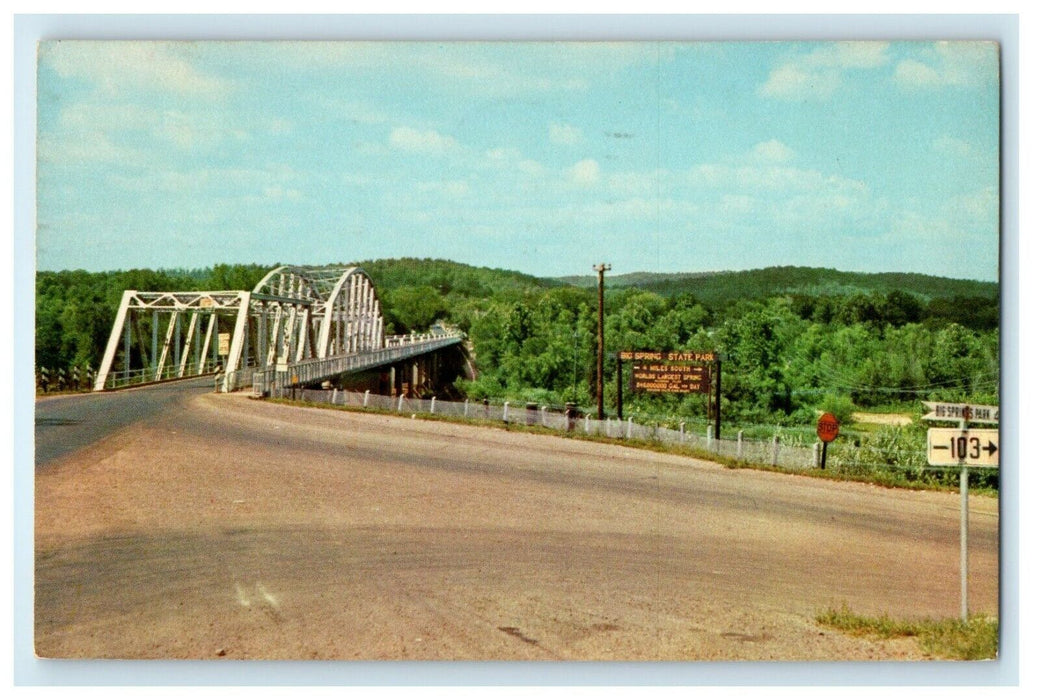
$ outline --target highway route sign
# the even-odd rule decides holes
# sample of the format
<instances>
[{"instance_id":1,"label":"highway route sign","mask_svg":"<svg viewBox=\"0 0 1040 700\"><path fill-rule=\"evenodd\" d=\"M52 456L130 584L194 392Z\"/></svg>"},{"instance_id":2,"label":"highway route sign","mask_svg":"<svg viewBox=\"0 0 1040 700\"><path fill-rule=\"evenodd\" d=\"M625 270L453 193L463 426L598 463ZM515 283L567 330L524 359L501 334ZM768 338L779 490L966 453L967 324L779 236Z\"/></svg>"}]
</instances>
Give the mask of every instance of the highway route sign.
<instances>
[{"instance_id":1,"label":"highway route sign","mask_svg":"<svg viewBox=\"0 0 1040 700\"><path fill-rule=\"evenodd\" d=\"M922 420L953 421L964 420L968 422L998 424L999 420L999 406L991 406L956 403L930 402L922 402L930 412L922 416Z\"/></svg>"},{"instance_id":2,"label":"highway route sign","mask_svg":"<svg viewBox=\"0 0 1040 700\"><path fill-rule=\"evenodd\" d=\"M928 464L934 466L965 466L998 467L1000 462L999 443L999 429L977 429L933 428L928 430Z\"/></svg>"}]
</instances>

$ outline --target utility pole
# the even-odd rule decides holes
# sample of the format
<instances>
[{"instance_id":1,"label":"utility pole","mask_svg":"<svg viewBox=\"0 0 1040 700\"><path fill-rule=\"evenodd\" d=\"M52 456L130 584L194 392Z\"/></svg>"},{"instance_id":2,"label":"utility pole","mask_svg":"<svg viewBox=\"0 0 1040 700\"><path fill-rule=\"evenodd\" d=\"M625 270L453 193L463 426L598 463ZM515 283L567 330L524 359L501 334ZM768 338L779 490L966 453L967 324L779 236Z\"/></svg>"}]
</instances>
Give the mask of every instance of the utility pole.
<instances>
[{"instance_id":1,"label":"utility pole","mask_svg":"<svg viewBox=\"0 0 1040 700\"><path fill-rule=\"evenodd\" d=\"M597 365L597 420L604 421L604 401L603 397L604 381L604 272L611 269L610 264L601 263L592 267L598 274L598 342Z\"/></svg>"}]
</instances>

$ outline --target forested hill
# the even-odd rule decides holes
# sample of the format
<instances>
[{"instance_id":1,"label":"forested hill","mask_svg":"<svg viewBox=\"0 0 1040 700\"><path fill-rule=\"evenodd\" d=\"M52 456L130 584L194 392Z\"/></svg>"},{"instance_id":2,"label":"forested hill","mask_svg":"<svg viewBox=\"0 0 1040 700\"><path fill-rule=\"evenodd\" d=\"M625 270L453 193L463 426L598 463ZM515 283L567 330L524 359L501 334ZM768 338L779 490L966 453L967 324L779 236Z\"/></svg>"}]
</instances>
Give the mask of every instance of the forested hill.
<instances>
[{"instance_id":1,"label":"forested hill","mask_svg":"<svg viewBox=\"0 0 1040 700\"><path fill-rule=\"evenodd\" d=\"M994 282L952 279L913 273L867 273L845 272L833 269L786 266L753 270L691 273L657 273L639 272L605 277L607 288L637 288L667 297L689 294L702 302L713 306L748 299L765 298L780 295L841 296L879 292L883 294L898 291L918 296L923 300L963 298L982 298L996 302L1000 286ZM582 287L594 287L597 279L595 275L559 278L561 282Z\"/></svg>"}]
</instances>

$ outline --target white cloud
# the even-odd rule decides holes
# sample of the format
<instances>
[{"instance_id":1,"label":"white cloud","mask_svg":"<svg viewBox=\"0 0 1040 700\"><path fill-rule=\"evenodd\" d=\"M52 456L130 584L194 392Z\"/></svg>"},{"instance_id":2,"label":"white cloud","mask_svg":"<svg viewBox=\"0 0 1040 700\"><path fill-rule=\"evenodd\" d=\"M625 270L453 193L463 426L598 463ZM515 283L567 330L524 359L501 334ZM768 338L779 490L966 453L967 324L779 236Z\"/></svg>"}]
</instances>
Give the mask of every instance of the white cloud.
<instances>
[{"instance_id":1,"label":"white cloud","mask_svg":"<svg viewBox=\"0 0 1040 700\"><path fill-rule=\"evenodd\" d=\"M973 148L968 142L948 135L944 135L933 140L932 145L933 150L944 155L965 158L970 157L973 153Z\"/></svg>"},{"instance_id":2,"label":"white cloud","mask_svg":"<svg viewBox=\"0 0 1040 700\"><path fill-rule=\"evenodd\" d=\"M549 128L550 142L557 145L572 145L580 143L583 139L583 135L581 129L570 125L553 123Z\"/></svg>"},{"instance_id":3,"label":"white cloud","mask_svg":"<svg viewBox=\"0 0 1040 700\"><path fill-rule=\"evenodd\" d=\"M905 59L896 66L894 78L897 83L906 87L939 86L944 81L935 69L915 59Z\"/></svg>"},{"instance_id":4,"label":"white cloud","mask_svg":"<svg viewBox=\"0 0 1040 700\"><path fill-rule=\"evenodd\" d=\"M837 87L838 77L835 73L814 73L802 67L794 65L785 65L773 70L766 82L758 90L759 95L773 98L793 100L811 98L821 98L831 96Z\"/></svg>"},{"instance_id":5,"label":"white cloud","mask_svg":"<svg viewBox=\"0 0 1040 700\"><path fill-rule=\"evenodd\" d=\"M994 187L987 187L976 191L967 193L954 197L946 204L945 209L949 217L953 220L967 223L985 232L997 235L998 231L999 211L1000 203L998 189Z\"/></svg>"},{"instance_id":6,"label":"white cloud","mask_svg":"<svg viewBox=\"0 0 1040 700\"><path fill-rule=\"evenodd\" d=\"M597 161L593 159L585 159L577 163L567 171L568 179L572 182L581 185L591 185L597 183L600 178L600 167Z\"/></svg>"},{"instance_id":7,"label":"white cloud","mask_svg":"<svg viewBox=\"0 0 1040 700\"><path fill-rule=\"evenodd\" d=\"M525 158L521 151L514 147L500 147L485 151L485 159L497 168L511 168L530 177L537 177L544 174L545 169L542 164L534 160Z\"/></svg>"},{"instance_id":8,"label":"white cloud","mask_svg":"<svg viewBox=\"0 0 1040 700\"><path fill-rule=\"evenodd\" d=\"M962 87L988 84L996 80L998 69L997 44L989 42L938 42L919 52L916 57L904 59L897 65L893 78L899 86L909 89L928 89L944 87Z\"/></svg>"},{"instance_id":9,"label":"white cloud","mask_svg":"<svg viewBox=\"0 0 1040 700\"><path fill-rule=\"evenodd\" d=\"M457 147L457 142L450 136L446 136L432 130L421 131L408 127L396 127L390 132L389 143L391 147L404 151L437 155L445 153Z\"/></svg>"},{"instance_id":10,"label":"white cloud","mask_svg":"<svg viewBox=\"0 0 1040 700\"><path fill-rule=\"evenodd\" d=\"M859 68L859 69L880 67L888 63L889 59L887 55L888 43L884 42L856 41L847 41L828 44L812 52L807 59L811 65L844 69Z\"/></svg>"},{"instance_id":11,"label":"white cloud","mask_svg":"<svg viewBox=\"0 0 1040 700\"><path fill-rule=\"evenodd\" d=\"M878 68L888 63L888 44L883 42L834 42L824 44L808 53L804 53L788 59L773 70L764 84L759 87L758 94L764 97L787 100L826 100L841 87L846 71Z\"/></svg>"},{"instance_id":12,"label":"white cloud","mask_svg":"<svg viewBox=\"0 0 1040 700\"><path fill-rule=\"evenodd\" d=\"M751 212L755 205L756 200L747 195L734 195L726 194L721 197L720 203L722 211L726 214L731 215L743 215Z\"/></svg>"},{"instance_id":13,"label":"white cloud","mask_svg":"<svg viewBox=\"0 0 1040 700\"><path fill-rule=\"evenodd\" d=\"M302 199L302 195L300 191L294 188L286 188L280 185L270 185L263 188L263 195L265 198L278 201L279 200L298 201Z\"/></svg>"},{"instance_id":14,"label":"white cloud","mask_svg":"<svg viewBox=\"0 0 1040 700\"><path fill-rule=\"evenodd\" d=\"M103 94L112 95L141 90L208 96L218 95L230 89L232 85L225 80L196 70L191 58L196 49L194 42L104 41L56 41L42 43L39 51L41 63L52 68L63 77L80 79L90 83Z\"/></svg>"},{"instance_id":15,"label":"white cloud","mask_svg":"<svg viewBox=\"0 0 1040 700\"><path fill-rule=\"evenodd\" d=\"M651 197L657 193L658 185L658 177L667 179L670 173L664 172L637 172L622 172L609 175L608 182L611 194L624 197Z\"/></svg>"},{"instance_id":16,"label":"white cloud","mask_svg":"<svg viewBox=\"0 0 1040 700\"><path fill-rule=\"evenodd\" d=\"M458 198L464 196L469 193L469 186L467 182L460 180L452 181L435 181L418 183L417 188L420 192L433 194L439 196L454 198Z\"/></svg>"},{"instance_id":17,"label":"white cloud","mask_svg":"<svg viewBox=\"0 0 1040 700\"><path fill-rule=\"evenodd\" d=\"M729 192L751 192L786 193L812 191L842 192L854 197L863 197L870 193L863 182L833 175L826 175L818 171L773 165L763 166L735 166L715 164L701 164L688 170L685 180L690 187L723 190Z\"/></svg>"},{"instance_id":18,"label":"white cloud","mask_svg":"<svg viewBox=\"0 0 1040 700\"><path fill-rule=\"evenodd\" d=\"M148 160L144 151L115 144L107 135L99 131L77 132L71 137L58 137L52 134L41 134L38 143L38 157L41 163L55 163L63 166L74 165L90 165L113 164L127 166L144 164Z\"/></svg>"},{"instance_id":19,"label":"white cloud","mask_svg":"<svg viewBox=\"0 0 1040 700\"><path fill-rule=\"evenodd\" d=\"M754 146L752 150L752 155L753 159L759 162L770 163L780 163L790 161L794 156L794 151L779 140L773 139L768 141L759 143Z\"/></svg>"},{"instance_id":20,"label":"white cloud","mask_svg":"<svg viewBox=\"0 0 1040 700\"><path fill-rule=\"evenodd\" d=\"M269 132L273 135L287 135L293 132L294 128L292 122L283 118L273 118L269 124Z\"/></svg>"},{"instance_id":21,"label":"white cloud","mask_svg":"<svg viewBox=\"0 0 1040 700\"><path fill-rule=\"evenodd\" d=\"M518 171L530 177L537 177L543 175L545 171L544 165L532 159L522 159L515 165Z\"/></svg>"}]
</instances>

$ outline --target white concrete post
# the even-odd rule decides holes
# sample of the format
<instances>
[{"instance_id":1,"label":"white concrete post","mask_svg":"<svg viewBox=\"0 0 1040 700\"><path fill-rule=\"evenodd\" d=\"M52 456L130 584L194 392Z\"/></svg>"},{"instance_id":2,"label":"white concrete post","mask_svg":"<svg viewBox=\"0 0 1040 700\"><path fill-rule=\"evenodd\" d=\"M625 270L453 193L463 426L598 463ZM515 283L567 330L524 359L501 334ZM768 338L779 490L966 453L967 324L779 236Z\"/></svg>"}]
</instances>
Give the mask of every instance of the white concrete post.
<instances>
[{"instance_id":1,"label":"white concrete post","mask_svg":"<svg viewBox=\"0 0 1040 700\"><path fill-rule=\"evenodd\" d=\"M365 390L363 400L363 407L367 407L368 405L369 400L370 390Z\"/></svg>"},{"instance_id":2,"label":"white concrete post","mask_svg":"<svg viewBox=\"0 0 1040 700\"><path fill-rule=\"evenodd\" d=\"M628 418L627 428L627 432L626 437L631 440L632 434L632 417Z\"/></svg>"},{"instance_id":3,"label":"white concrete post","mask_svg":"<svg viewBox=\"0 0 1040 700\"><path fill-rule=\"evenodd\" d=\"M503 420L504 422L508 422L508 409L509 403L510 402L506 401L503 406Z\"/></svg>"},{"instance_id":4,"label":"white concrete post","mask_svg":"<svg viewBox=\"0 0 1040 700\"><path fill-rule=\"evenodd\" d=\"M435 414L436 410L436 397L431 397L430 404L430 412L431 414Z\"/></svg>"},{"instance_id":5,"label":"white concrete post","mask_svg":"<svg viewBox=\"0 0 1040 700\"><path fill-rule=\"evenodd\" d=\"M737 440L737 458L738 460L742 459L743 453L743 444L742 446L743 438L743 430L738 431Z\"/></svg>"}]
</instances>

